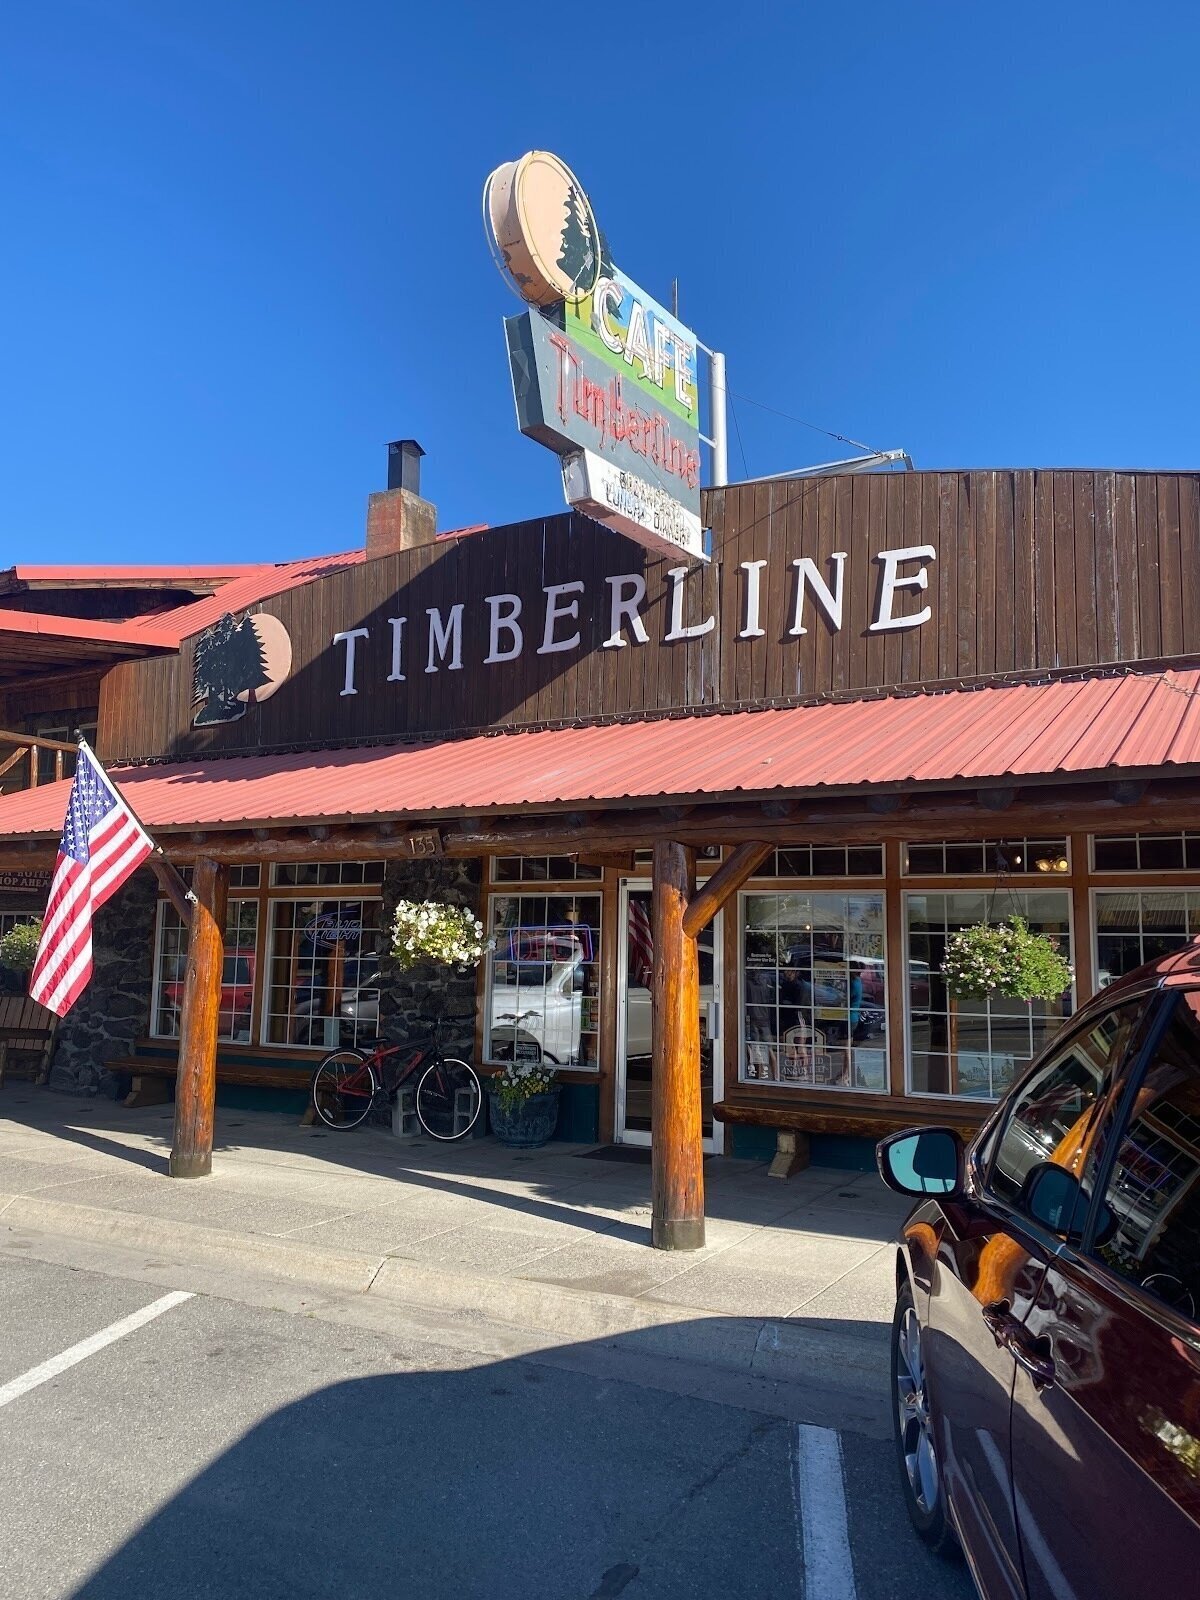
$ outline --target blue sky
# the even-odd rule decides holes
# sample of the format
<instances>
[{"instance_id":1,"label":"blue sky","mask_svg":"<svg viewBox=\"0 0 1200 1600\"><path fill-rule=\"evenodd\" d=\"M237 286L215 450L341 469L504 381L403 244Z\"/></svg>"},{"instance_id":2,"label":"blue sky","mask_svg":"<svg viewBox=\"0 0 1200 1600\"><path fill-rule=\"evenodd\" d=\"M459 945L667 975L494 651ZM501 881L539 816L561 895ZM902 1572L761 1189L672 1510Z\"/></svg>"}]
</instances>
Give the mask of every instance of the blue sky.
<instances>
[{"instance_id":1,"label":"blue sky","mask_svg":"<svg viewBox=\"0 0 1200 1600\"><path fill-rule=\"evenodd\" d=\"M682 319L728 353L734 478L844 456L845 447L776 412L912 455L919 466L1060 465L1198 467L1200 184L1195 81L1200 19L1194 6L888 4L715 6L537 11L477 2L420 7L397 0L65 0L7 9L0 61L0 561L277 560L361 543L367 491L384 486L386 440L414 434L428 450L423 484L446 527L561 510L555 460L515 431L500 319L516 306L488 259L480 222L480 186L490 167L535 146L556 150L579 172L621 267L662 300L680 277Z\"/></svg>"}]
</instances>

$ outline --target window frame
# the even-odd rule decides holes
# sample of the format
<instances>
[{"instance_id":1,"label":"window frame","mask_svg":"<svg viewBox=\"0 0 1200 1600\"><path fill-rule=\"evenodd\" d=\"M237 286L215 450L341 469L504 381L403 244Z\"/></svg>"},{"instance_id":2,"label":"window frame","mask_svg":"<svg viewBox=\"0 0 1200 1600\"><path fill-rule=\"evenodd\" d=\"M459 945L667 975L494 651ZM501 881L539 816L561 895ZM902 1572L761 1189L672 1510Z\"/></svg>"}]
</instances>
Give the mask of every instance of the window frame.
<instances>
[{"instance_id":1,"label":"window frame","mask_svg":"<svg viewBox=\"0 0 1200 1600\"><path fill-rule=\"evenodd\" d=\"M251 1013L247 1039L241 1040L224 1036L220 1031L219 1015L217 1041L219 1045L247 1048L253 1047L257 1036L262 993L258 960L262 936L262 899L256 892L228 896L227 907L248 903L255 905L255 928L252 942L244 951L240 947L234 955L250 956L254 963L254 973L251 984ZM147 1037L157 1043L178 1041L180 1034L159 1032L154 1028L158 1020L160 983L162 971L164 927L168 911L173 910L172 901L161 895L156 904L153 940L153 954ZM228 953L225 948L223 931L222 964L222 988L224 963Z\"/></svg>"},{"instance_id":2,"label":"window frame","mask_svg":"<svg viewBox=\"0 0 1200 1600\"><path fill-rule=\"evenodd\" d=\"M1184 841L1184 856L1188 837L1200 838L1200 830L1183 828L1176 830L1132 830L1127 833L1088 833L1087 838L1087 866L1089 876L1104 880L1148 876L1153 877L1168 876L1175 880L1191 876L1200 884L1200 866L1160 867L1144 867L1140 864L1141 840L1180 839ZM1098 867L1096 863L1096 844L1098 839L1119 839L1135 841L1140 863L1133 867Z\"/></svg>"},{"instance_id":3,"label":"window frame","mask_svg":"<svg viewBox=\"0 0 1200 1600\"><path fill-rule=\"evenodd\" d=\"M1080 1266L1126 1300L1133 1308L1157 1320L1187 1331L1193 1338L1200 1327L1200 1314L1193 1320L1144 1289L1140 1284L1116 1270L1096 1253L1096 1234L1100 1213L1123 1140L1128 1129L1139 1090L1175 1014L1184 991L1169 991L1156 984L1136 993L1150 1000L1151 1019L1135 1059L1126 1059L1125 1080L1114 1098L1113 1119L1116 1136L1110 1139L1097 1172L1080 1243L1069 1252Z\"/></svg>"},{"instance_id":4,"label":"window frame","mask_svg":"<svg viewBox=\"0 0 1200 1600\"><path fill-rule=\"evenodd\" d=\"M908 908L911 896L932 893L943 896L987 893L969 882L946 879L927 889L918 881L904 881L894 890L900 897L899 920L902 943L904 1081L903 1098L951 1106L985 1106L992 1112L1004 1105L1027 1075L1024 1070L1014 1077L1012 1084L994 1099L958 1094L942 1094L913 1087L911 954ZM1070 1009L1058 1025L1051 1044L1062 1037L1062 1031L1074 1021L1078 1011L1078 952L1074 891L1068 875L1037 875L1030 881L1039 887L1010 886L1012 895L1055 892L1064 896L1067 904L1067 928L1072 960L1073 976L1070 991ZM1041 1051L1025 1064L1031 1071L1041 1056Z\"/></svg>"},{"instance_id":5,"label":"window frame","mask_svg":"<svg viewBox=\"0 0 1200 1600\"><path fill-rule=\"evenodd\" d=\"M1098 984L1100 971L1100 943L1101 932L1098 920L1098 897L1104 895L1131 895L1193 893L1200 899L1200 876L1192 869L1181 869L1176 876L1180 879L1190 875L1195 882L1178 881L1167 883L1156 880L1143 881L1139 873L1138 883L1088 883L1088 898L1090 951L1094 981ZM1180 948L1185 948L1195 938L1200 936L1185 933ZM1144 931L1141 926L1141 914L1139 910L1139 939L1144 943ZM1126 975L1119 975L1114 981L1120 981ZM1105 992L1098 987L1096 993Z\"/></svg>"},{"instance_id":6,"label":"window frame","mask_svg":"<svg viewBox=\"0 0 1200 1600\"><path fill-rule=\"evenodd\" d=\"M1019 838L996 837L983 839L900 840L899 879L905 885L959 883L966 885L1003 878L1007 886L1015 887L1027 883L1068 886L1075 876L1078 864L1072 847L1072 836L1069 831L1062 840L1064 856L1068 864L1066 872L1012 871L1000 873L994 868L985 868L975 871L960 868L946 869L943 854L943 872L911 871L908 865L908 851L913 845L923 849L935 844L944 850L947 845L978 845L981 851L1005 843L1020 845L1026 853L1032 837L1024 834ZM1059 839L1041 841L1058 844Z\"/></svg>"},{"instance_id":7,"label":"window frame","mask_svg":"<svg viewBox=\"0 0 1200 1600\"><path fill-rule=\"evenodd\" d=\"M604 1034L605 945L607 900L602 879L568 881L560 880L489 884L484 898L483 915L486 941L494 938L493 903L500 899L590 898L597 902L596 921L587 925L595 931L596 940L592 963L597 973L597 993L594 997L596 1022L593 1028L586 1030L595 1039L595 1056L592 1062L546 1062L558 1073L578 1073L591 1082L601 1078ZM477 988L477 1056L482 1067L501 1068L506 1062L491 1055L493 1025L492 1000L495 978L495 950L487 949L482 960L482 981Z\"/></svg>"},{"instance_id":8,"label":"window frame","mask_svg":"<svg viewBox=\"0 0 1200 1600\"><path fill-rule=\"evenodd\" d=\"M993 1172L1000 1147L1025 1086L1043 1068L1046 1058L1074 1050L1079 1038L1094 1028L1104 1017L1134 1004L1140 1008L1125 1056L1115 1069L1108 1096L1109 1106L1101 1112L1101 1119L1116 1123L1125 1108L1128 1080L1134 1064L1141 1060L1147 1039L1159 1037L1152 1015L1152 1000L1155 992L1153 987L1117 998L1114 1004L1092 1012L1085 1009L1071 1018L1071 1027L1065 1026L1029 1064L1026 1070L997 1104L995 1117L989 1119L990 1145L976 1174L982 1191L990 1203L1037 1232L1062 1244L1062 1239L997 1192L992 1185ZM1107 1168L1113 1144L1112 1140L1099 1170L1084 1225L1084 1237L1089 1232L1096 1209L1095 1193Z\"/></svg>"},{"instance_id":9,"label":"window frame","mask_svg":"<svg viewBox=\"0 0 1200 1600\"><path fill-rule=\"evenodd\" d=\"M791 1094L813 1093L870 1096L890 1095L890 1015L888 974L890 963L888 925L888 885L879 878L839 881L826 879L772 879L755 880L738 892L735 928L737 1031L736 1084L739 1091L746 1089ZM869 894L879 899L881 914L880 938L883 944L883 1006L884 1022L881 1046L884 1069L884 1082L882 1088L844 1084L825 1084L747 1077L745 928L746 924L746 902L751 896L780 895L795 892L836 895Z\"/></svg>"},{"instance_id":10,"label":"window frame","mask_svg":"<svg viewBox=\"0 0 1200 1600\"><path fill-rule=\"evenodd\" d=\"M263 1049L282 1052L308 1052L322 1057L332 1048L360 1048L358 1044L330 1046L271 1040L268 1036L272 1017L283 1016L289 1024L295 1020L292 1013L273 1013L270 1002L271 978L274 969L276 925L275 907L282 904L329 901L359 903L372 902L383 904L382 885L365 884L331 888L312 885L268 885L264 887L259 897L262 927L262 977L256 997L260 1010L256 1044ZM376 957L381 959L386 949L386 927L381 915L379 930L380 944ZM356 1024L354 1038L359 1038ZM375 893L364 892L375 888Z\"/></svg>"}]
</instances>

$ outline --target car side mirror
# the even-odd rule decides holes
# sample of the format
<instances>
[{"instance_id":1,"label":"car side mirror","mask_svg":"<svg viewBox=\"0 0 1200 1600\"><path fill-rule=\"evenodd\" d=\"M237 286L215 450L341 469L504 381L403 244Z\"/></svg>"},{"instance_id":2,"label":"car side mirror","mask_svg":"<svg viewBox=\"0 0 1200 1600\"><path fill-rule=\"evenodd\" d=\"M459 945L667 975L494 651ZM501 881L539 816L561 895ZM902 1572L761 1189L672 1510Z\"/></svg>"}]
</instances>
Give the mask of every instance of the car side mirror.
<instances>
[{"instance_id":1,"label":"car side mirror","mask_svg":"<svg viewBox=\"0 0 1200 1600\"><path fill-rule=\"evenodd\" d=\"M876 1148L876 1160L880 1176L888 1187L907 1196L921 1198L929 1196L954 1197L961 1193L963 1187L964 1157L963 1141L954 1129L936 1127L896 1133L879 1142Z\"/></svg>"},{"instance_id":2,"label":"car side mirror","mask_svg":"<svg viewBox=\"0 0 1200 1600\"><path fill-rule=\"evenodd\" d=\"M1018 1204L1025 1213L1070 1244L1079 1244L1083 1238L1091 1200L1073 1172L1052 1162L1043 1162L1032 1169L1025 1179ZM1117 1226L1117 1219L1106 1203L1101 1202L1097 1215L1096 1242L1102 1244L1111 1237Z\"/></svg>"}]
</instances>

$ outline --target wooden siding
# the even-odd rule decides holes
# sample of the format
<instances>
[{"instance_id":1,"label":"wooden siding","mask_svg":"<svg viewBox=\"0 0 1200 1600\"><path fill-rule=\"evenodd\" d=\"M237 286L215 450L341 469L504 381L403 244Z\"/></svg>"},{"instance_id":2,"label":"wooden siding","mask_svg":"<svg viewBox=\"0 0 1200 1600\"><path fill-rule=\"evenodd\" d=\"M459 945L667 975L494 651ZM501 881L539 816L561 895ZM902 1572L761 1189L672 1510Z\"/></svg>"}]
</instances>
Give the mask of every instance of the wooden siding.
<instances>
[{"instance_id":1,"label":"wooden siding","mask_svg":"<svg viewBox=\"0 0 1200 1600\"><path fill-rule=\"evenodd\" d=\"M291 678L238 723L192 728L191 683L194 641L185 641L180 656L128 663L111 670L104 683L99 743L108 758L244 751L582 720L704 706L779 703L890 687L1200 654L1200 614L1182 601L1200 579L1200 474L993 470L830 477L744 484L706 494L716 555L687 578L686 624L715 616L715 628L699 638L667 644L672 563L579 516L567 515L499 528L339 570L261 605L288 628L294 654ZM933 546L926 590L898 590L896 612L932 611L920 628L871 632L878 613L883 550ZM809 593L802 636L792 636L798 556L808 556L832 585L835 552L846 552L842 627L835 631ZM603 649L609 630L609 577L624 573L645 577L647 644ZM546 585L583 580L578 650L539 655ZM485 595L519 594L526 644L520 660L486 666L488 619ZM426 672L426 612L463 601L463 670ZM745 561L762 561L762 637L739 638L746 607ZM332 647L333 634L357 627L371 630L358 647L357 695L344 696L345 647ZM391 657L389 617L406 615L405 683L387 682Z\"/></svg>"}]
</instances>

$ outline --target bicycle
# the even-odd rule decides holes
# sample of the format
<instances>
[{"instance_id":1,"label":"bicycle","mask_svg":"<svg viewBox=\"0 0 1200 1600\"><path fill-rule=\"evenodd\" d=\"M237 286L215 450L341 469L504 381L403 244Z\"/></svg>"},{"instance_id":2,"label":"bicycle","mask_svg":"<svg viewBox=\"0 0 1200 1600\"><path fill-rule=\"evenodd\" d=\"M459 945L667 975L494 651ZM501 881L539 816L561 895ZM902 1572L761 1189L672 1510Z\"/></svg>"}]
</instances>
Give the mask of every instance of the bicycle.
<instances>
[{"instance_id":1,"label":"bicycle","mask_svg":"<svg viewBox=\"0 0 1200 1600\"><path fill-rule=\"evenodd\" d=\"M380 1099L390 1101L410 1078L424 1066L414 1096L417 1119L427 1135L448 1143L468 1136L482 1109L482 1093L479 1078L468 1062L442 1054L441 1031L446 1022L474 1020L466 1017L435 1019L430 1041L411 1050L403 1063L390 1062L411 1047L378 1040L370 1050L349 1047L335 1050L324 1058L313 1075L311 1097L315 1113L324 1125L337 1131L348 1131L364 1123Z\"/></svg>"}]
</instances>

